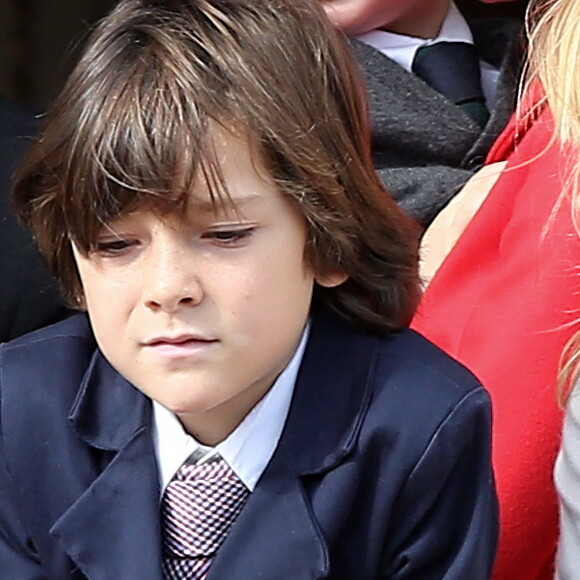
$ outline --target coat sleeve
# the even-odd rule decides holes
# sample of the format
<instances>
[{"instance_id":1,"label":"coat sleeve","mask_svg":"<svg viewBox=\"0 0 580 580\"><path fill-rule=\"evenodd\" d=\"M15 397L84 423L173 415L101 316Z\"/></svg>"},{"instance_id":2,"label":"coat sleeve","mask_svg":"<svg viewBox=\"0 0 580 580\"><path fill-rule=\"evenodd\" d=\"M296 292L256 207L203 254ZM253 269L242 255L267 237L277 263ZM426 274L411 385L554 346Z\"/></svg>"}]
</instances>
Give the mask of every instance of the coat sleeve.
<instances>
[{"instance_id":1,"label":"coat sleeve","mask_svg":"<svg viewBox=\"0 0 580 580\"><path fill-rule=\"evenodd\" d=\"M560 499L560 537L556 562L557 569L556 580L576 580L580 578L580 570L578 566L580 559L580 393L577 387L570 397L565 418L561 448L555 466L555 481Z\"/></svg>"},{"instance_id":2,"label":"coat sleeve","mask_svg":"<svg viewBox=\"0 0 580 580\"><path fill-rule=\"evenodd\" d=\"M391 580L487 580L491 577L498 536L498 509L491 463L490 445L491 429L490 406L487 394L482 388L478 388L462 398L440 424L401 490L393 516L394 526L388 533L390 546L385 556L384 578Z\"/></svg>"}]
</instances>

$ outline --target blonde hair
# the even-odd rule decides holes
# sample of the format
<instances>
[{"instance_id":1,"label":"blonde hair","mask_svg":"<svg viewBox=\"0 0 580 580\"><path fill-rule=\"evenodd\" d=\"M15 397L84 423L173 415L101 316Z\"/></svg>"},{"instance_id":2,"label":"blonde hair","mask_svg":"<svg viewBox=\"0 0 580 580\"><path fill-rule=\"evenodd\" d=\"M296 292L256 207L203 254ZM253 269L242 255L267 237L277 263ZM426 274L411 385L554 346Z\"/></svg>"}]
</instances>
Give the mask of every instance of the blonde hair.
<instances>
[{"instance_id":1,"label":"blonde hair","mask_svg":"<svg viewBox=\"0 0 580 580\"><path fill-rule=\"evenodd\" d=\"M545 96L555 120L555 136L564 143L580 144L580 85L578 81L580 73L580 34L578 30L580 19L580 3L576 0L536 0L531 2L528 12L529 43L528 78L532 80L539 79L545 92Z\"/></svg>"},{"instance_id":2,"label":"blonde hair","mask_svg":"<svg viewBox=\"0 0 580 580\"><path fill-rule=\"evenodd\" d=\"M529 41L529 49L526 88L539 81L543 87L544 97L542 103L548 103L554 120L554 140L559 142L570 164L567 181L564 185L561 201L568 196L571 200L571 206L575 223L578 230L580 211L580 163L577 157L580 150L580 57L580 0L532 0L528 10L527 21ZM577 333L568 343L562 355L560 377L560 400L564 403L574 384L580 377L580 333Z\"/></svg>"},{"instance_id":3,"label":"blonde hair","mask_svg":"<svg viewBox=\"0 0 580 580\"><path fill-rule=\"evenodd\" d=\"M571 161L569 176L563 193L572 196L575 221L578 216L580 193L580 163L576 163L576 155L580 148L580 61L577 57L580 53L580 33L577 29L580 21L580 3L576 0L532 0L528 9L527 21L529 45L526 88L539 81L543 88L544 96L542 103L548 103L554 120L554 138L565 150Z\"/></svg>"}]
</instances>

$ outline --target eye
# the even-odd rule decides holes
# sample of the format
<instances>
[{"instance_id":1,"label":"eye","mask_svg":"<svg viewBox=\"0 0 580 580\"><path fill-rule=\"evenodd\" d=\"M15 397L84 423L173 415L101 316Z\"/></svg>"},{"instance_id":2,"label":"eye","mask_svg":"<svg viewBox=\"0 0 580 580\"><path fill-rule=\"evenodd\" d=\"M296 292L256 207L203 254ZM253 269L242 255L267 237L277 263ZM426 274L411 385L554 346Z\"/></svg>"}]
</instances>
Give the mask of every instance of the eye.
<instances>
[{"instance_id":1,"label":"eye","mask_svg":"<svg viewBox=\"0 0 580 580\"><path fill-rule=\"evenodd\" d=\"M122 254L132 247L138 244L138 240L127 238L113 237L115 238L97 240L97 242L93 251L95 253L104 256L114 256Z\"/></svg>"},{"instance_id":2,"label":"eye","mask_svg":"<svg viewBox=\"0 0 580 580\"><path fill-rule=\"evenodd\" d=\"M256 228L254 227L245 227L241 228L237 228L218 230L214 230L207 232L202 235L202 239L207 239L212 240L223 246L236 246L241 244L249 238L254 232Z\"/></svg>"}]
</instances>

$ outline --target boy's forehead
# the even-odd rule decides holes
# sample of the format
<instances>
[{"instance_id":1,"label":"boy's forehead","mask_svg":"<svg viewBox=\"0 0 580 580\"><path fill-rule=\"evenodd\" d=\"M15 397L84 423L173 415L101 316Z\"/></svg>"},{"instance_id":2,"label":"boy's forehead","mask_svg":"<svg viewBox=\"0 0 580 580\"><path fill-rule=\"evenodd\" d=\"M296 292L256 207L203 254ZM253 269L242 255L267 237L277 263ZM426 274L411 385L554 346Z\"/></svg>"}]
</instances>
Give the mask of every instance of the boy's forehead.
<instances>
[{"instance_id":1,"label":"boy's forehead","mask_svg":"<svg viewBox=\"0 0 580 580\"><path fill-rule=\"evenodd\" d=\"M277 191L273 178L267 170L261 153L247 131L238 128L230 130L220 124L212 122L209 127L206 140L207 148L201 157L195 180L190 190L184 192L187 209L187 213L228 214L238 215L245 210L262 204Z\"/></svg>"},{"instance_id":2,"label":"boy's forehead","mask_svg":"<svg viewBox=\"0 0 580 580\"><path fill-rule=\"evenodd\" d=\"M231 163L232 159L240 159L260 157L260 153L257 144L258 140L247 128L240 124L233 123L228 119L217 121L213 120L209 122L206 135L206 141L210 150L210 154L215 156L216 160L221 164Z\"/></svg>"},{"instance_id":3,"label":"boy's forehead","mask_svg":"<svg viewBox=\"0 0 580 580\"><path fill-rule=\"evenodd\" d=\"M248 204L263 196L266 191L273 186L274 181L264 162L264 157L256 141L249 132L241 128L226 129L223 125L212 122L209 127L206 141L207 149L201 162L191 202L202 207L209 204L213 205L214 194L224 202L234 202L238 204Z\"/></svg>"}]
</instances>

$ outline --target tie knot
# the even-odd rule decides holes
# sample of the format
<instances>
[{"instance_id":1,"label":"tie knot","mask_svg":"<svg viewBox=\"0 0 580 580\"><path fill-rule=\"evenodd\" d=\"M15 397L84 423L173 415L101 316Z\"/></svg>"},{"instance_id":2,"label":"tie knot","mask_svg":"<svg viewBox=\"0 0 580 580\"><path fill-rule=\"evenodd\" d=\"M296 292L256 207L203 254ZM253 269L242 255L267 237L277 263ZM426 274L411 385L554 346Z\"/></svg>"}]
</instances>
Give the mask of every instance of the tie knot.
<instances>
[{"instance_id":1,"label":"tie knot","mask_svg":"<svg viewBox=\"0 0 580 580\"><path fill-rule=\"evenodd\" d=\"M462 108L481 125L485 124L488 116L481 81L481 72L478 54L474 45L464 42L442 42L422 47L417 51L412 67L414 73L434 89Z\"/></svg>"},{"instance_id":2,"label":"tie knot","mask_svg":"<svg viewBox=\"0 0 580 580\"><path fill-rule=\"evenodd\" d=\"M415 74L436 90L444 95L457 105L475 99L482 98L481 75L477 51L473 45L461 42L442 42L422 47L417 51L412 67Z\"/></svg>"},{"instance_id":3,"label":"tie knot","mask_svg":"<svg viewBox=\"0 0 580 580\"><path fill-rule=\"evenodd\" d=\"M199 465L184 464L164 492L162 503L162 516L164 527L164 550L166 557L180 558L209 557L215 554L225 538L230 528L246 501L249 491L222 458L217 460Z\"/></svg>"},{"instance_id":4,"label":"tie knot","mask_svg":"<svg viewBox=\"0 0 580 580\"><path fill-rule=\"evenodd\" d=\"M231 478L235 478L239 480L228 464L220 457L200 464L196 463L185 462L176 473L172 481L194 481L192 480L214 482L220 480Z\"/></svg>"}]
</instances>

